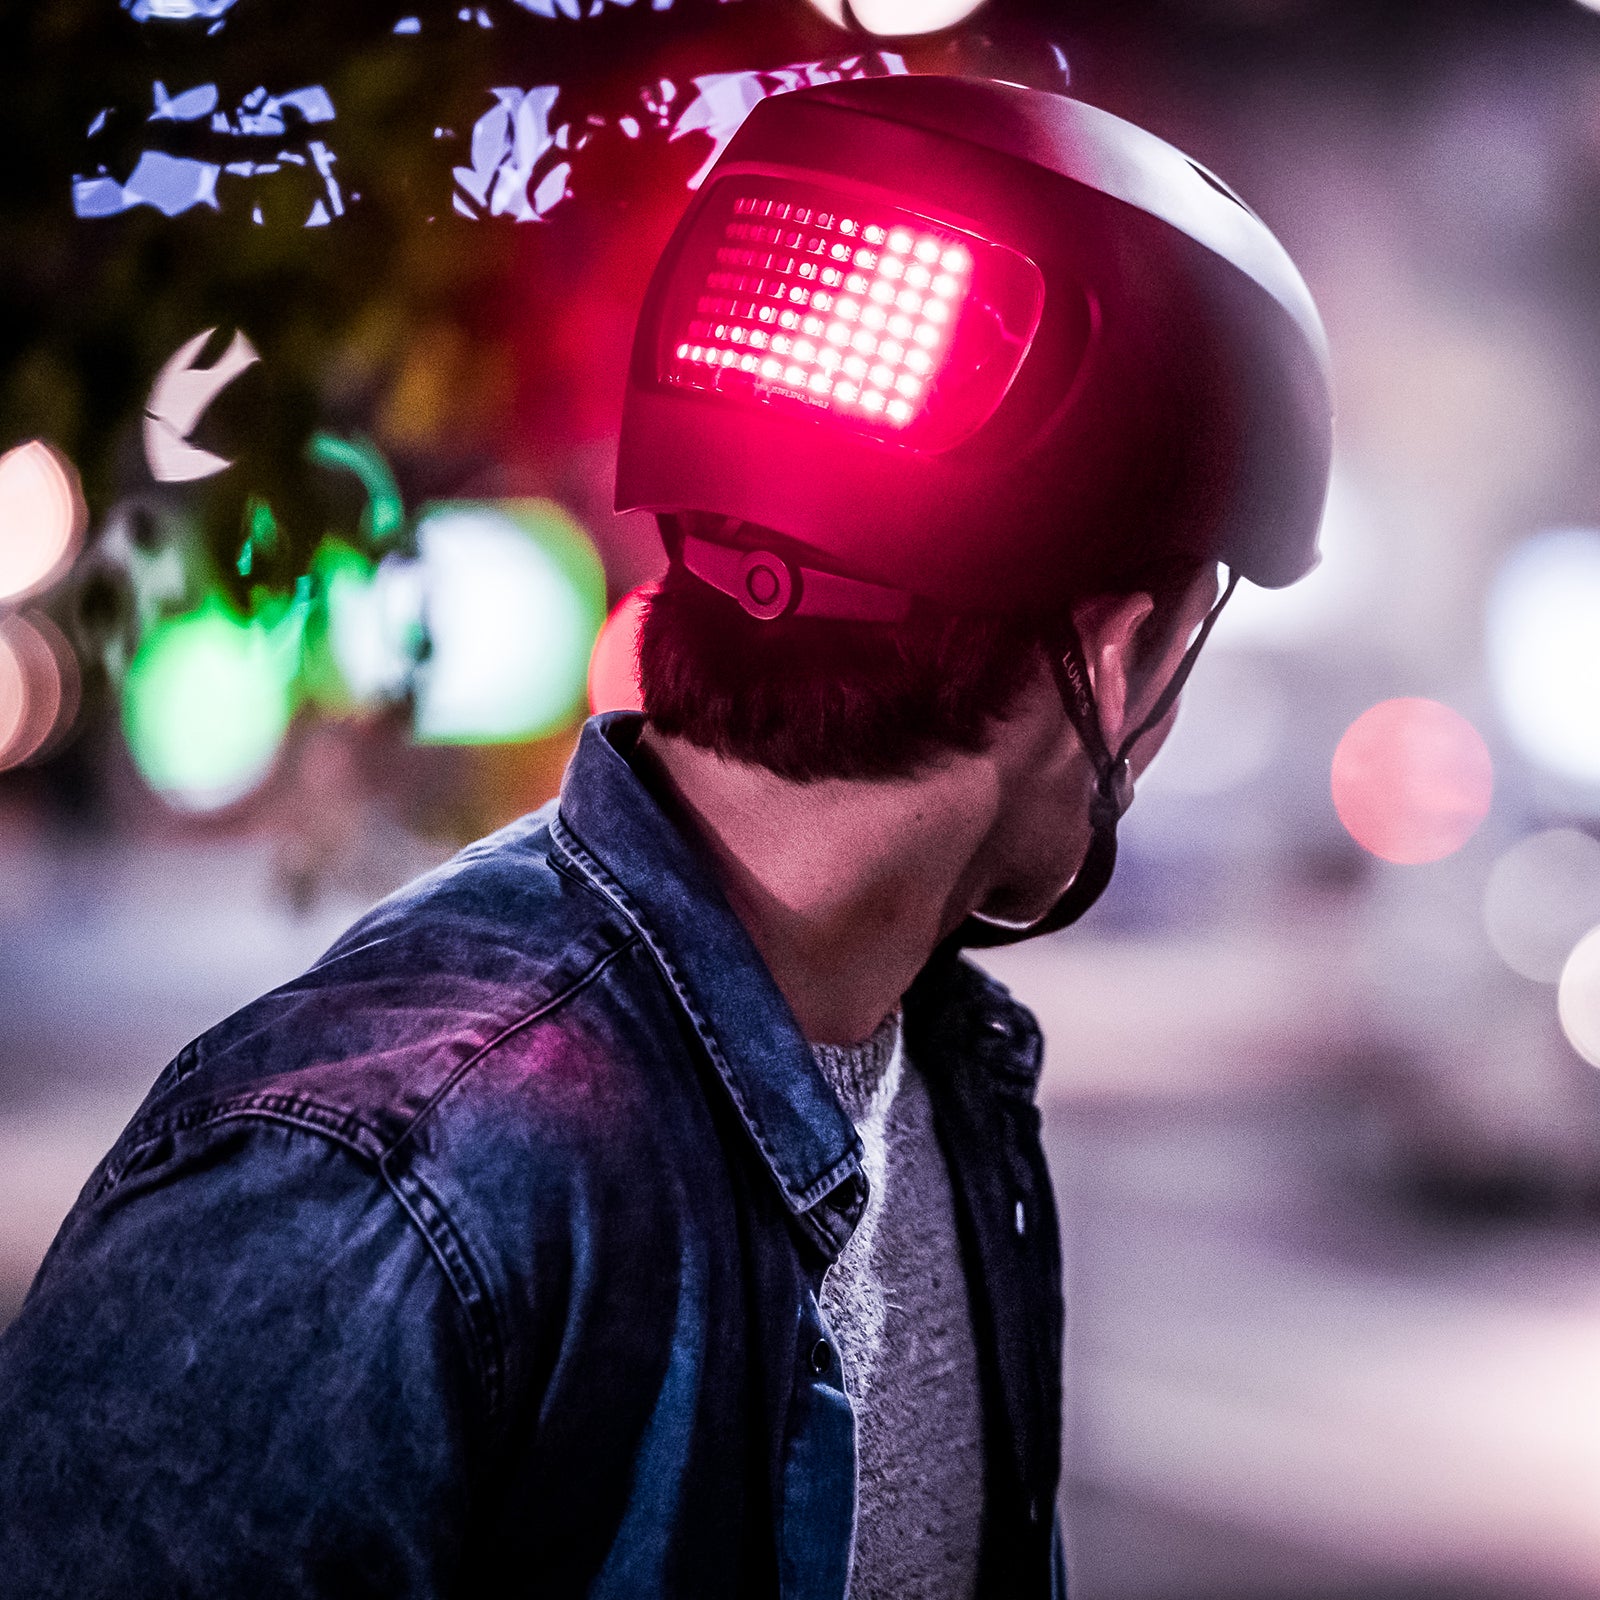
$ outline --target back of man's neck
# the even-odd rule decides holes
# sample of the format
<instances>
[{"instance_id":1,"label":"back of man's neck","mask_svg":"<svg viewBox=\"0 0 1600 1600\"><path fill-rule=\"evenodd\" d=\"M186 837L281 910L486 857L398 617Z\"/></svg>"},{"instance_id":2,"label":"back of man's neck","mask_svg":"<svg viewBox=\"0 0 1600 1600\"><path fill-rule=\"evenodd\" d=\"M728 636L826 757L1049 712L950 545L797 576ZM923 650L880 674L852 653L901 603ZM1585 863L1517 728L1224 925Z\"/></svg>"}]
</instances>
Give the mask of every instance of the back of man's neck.
<instances>
[{"instance_id":1,"label":"back of man's neck","mask_svg":"<svg viewBox=\"0 0 1600 1600\"><path fill-rule=\"evenodd\" d=\"M638 746L642 773L677 821L699 844L809 1041L846 1044L871 1036L966 907L958 905L967 869L988 825L958 785L938 775L891 782L827 780L803 784L787 781L765 769L723 760L711 752L646 729Z\"/></svg>"}]
</instances>

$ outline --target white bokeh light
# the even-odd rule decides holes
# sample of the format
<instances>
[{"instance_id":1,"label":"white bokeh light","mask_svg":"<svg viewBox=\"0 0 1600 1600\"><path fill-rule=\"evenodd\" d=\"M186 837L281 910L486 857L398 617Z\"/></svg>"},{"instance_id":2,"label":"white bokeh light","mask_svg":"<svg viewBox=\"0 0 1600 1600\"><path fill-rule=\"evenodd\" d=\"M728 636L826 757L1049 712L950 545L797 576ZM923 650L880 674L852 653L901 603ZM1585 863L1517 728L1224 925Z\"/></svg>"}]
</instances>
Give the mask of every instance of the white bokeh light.
<instances>
[{"instance_id":1,"label":"white bokeh light","mask_svg":"<svg viewBox=\"0 0 1600 1600\"><path fill-rule=\"evenodd\" d=\"M1488 661L1497 698L1510 734L1526 756L1552 773L1584 784L1600 786L1600 532L1586 528L1560 528L1527 540L1505 560L1493 584L1488 609Z\"/></svg>"},{"instance_id":2,"label":"white bokeh light","mask_svg":"<svg viewBox=\"0 0 1600 1600\"><path fill-rule=\"evenodd\" d=\"M20 744L20 736L27 720L32 691L25 663L20 652L7 635L7 630L0 624L0 767L12 764L8 758L13 747Z\"/></svg>"},{"instance_id":3,"label":"white bokeh light","mask_svg":"<svg viewBox=\"0 0 1600 1600\"><path fill-rule=\"evenodd\" d=\"M328 586L329 646L346 685L359 704L399 698L408 686L416 658L416 643L424 631L424 572L420 563L390 555L369 576L350 566L335 573Z\"/></svg>"},{"instance_id":4,"label":"white bokeh light","mask_svg":"<svg viewBox=\"0 0 1600 1600\"><path fill-rule=\"evenodd\" d=\"M66 638L45 615L35 612L24 615L13 613L0 618L0 770L21 763L39 755L72 721L78 709L79 681L77 661Z\"/></svg>"},{"instance_id":5,"label":"white bokeh light","mask_svg":"<svg viewBox=\"0 0 1600 1600\"><path fill-rule=\"evenodd\" d=\"M1556 984L1574 944L1591 928L1600 925L1600 842L1574 828L1545 830L1512 846L1497 860L1488 877L1483 900L1484 925L1492 946L1511 969L1533 981Z\"/></svg>"},{"instance_id":6,"label":"white bokeh light","mask_svg":"<svg viewBox=\"0 0 1600 1600\"><path fill-rule=\"evenodd\" d=\"M953 26L967 19L982 4L984 0L850 0L850 11L857 24L867 32L880 37L906 37L936 32ZM838 26L846 26L843 0L810 0L815 8Z\"/></svg>"},{"instance_id":7,"label":"white bokeh light","mask_svg":"<svg viewBox=\"0 0 1600 1600\"><path fill-rule=\"evenodd\" d=\"M1600 1067L1600 926L1589 932L1575 947L1563 967L1558 988L1558 1009L1561 1026L1571 1046L1589 1064Z\"/></svg>"},{"instance_id":8,"label":"white bokeh light","mask_svg":"<svg viewBox=\"0 0 1600 1600\"><path fill-rule=\"evenodd\" d=\"M416 677L415 729L420 740L448 742L488 742L539 737L563 723L584 696L588 661L598 619L591 621L585 599L565 569L516 518L490 506L460 505L432 511L418 525L418 545L425 579L426 624L431 647Z\"/></svg>"}]
</instances>

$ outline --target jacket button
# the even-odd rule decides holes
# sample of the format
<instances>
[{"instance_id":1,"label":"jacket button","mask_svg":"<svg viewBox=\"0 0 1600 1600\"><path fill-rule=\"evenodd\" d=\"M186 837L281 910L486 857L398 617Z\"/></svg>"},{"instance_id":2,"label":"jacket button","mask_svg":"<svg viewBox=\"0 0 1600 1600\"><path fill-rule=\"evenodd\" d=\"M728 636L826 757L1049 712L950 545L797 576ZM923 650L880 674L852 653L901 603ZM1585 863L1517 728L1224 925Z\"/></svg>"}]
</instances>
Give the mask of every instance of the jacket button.
<instances>
[{"instance_id":1,"label":"jacket button","mask_svg":"<svg viewBox=\"0 0 1600 1600\"><path fill-rule=\"evenodd\" d=\"M824 1376L832 1369L833 1355L832 1347L826 1339L818 1339L811 1350L810 1361L813 1371L819 1376Z\"/></svg>"},{"instance_id":2,"label":"jacket button","mask_svg":"<svg viewBox=\"0 0 1600 1600\"><path fill-rule=\"evenodd\" d=\"M1018 1199L1015 1204L1014 1222L1016 1234L1021 1238L1026 1234L1026 1213L1023 1200Z\"/></svg>"}]
</instances>

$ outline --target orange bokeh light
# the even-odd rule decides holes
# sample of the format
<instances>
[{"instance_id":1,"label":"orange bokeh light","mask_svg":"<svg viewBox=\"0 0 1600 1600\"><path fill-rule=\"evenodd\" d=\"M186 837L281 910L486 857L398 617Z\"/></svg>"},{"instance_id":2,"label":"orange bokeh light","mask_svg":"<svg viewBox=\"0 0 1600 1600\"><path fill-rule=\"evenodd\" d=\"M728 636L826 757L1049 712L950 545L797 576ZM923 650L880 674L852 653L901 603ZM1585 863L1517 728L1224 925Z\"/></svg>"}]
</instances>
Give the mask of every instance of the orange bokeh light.
<instances>
[{"instance_id":1,"label":"orange bokeh light","mask_svg":"<svg viewBox=\"0 0 1600 1600\"><path fill-rule=\"evenodd\" d=\"M1471 838L1490 808L1494 774L1488 749L1472 723L1451 708L1426 698L1399 698L1378 703L1353 722L1339 742L1332 761L1331 794L1340 820L1359 845L1385 861L1410 865L1437 861L1457 850Z\"/></svg>"},{"instance_id":2,"label":"orange bokeh light","mask_svg":"<svg viewBox=\"0 0 1600 1600\"><path fill-rule=\"evenodd\" d=\"M659 586L652 582L633 589L616 605L599 633L592 653L588 677L588 692L591 711L595 713L611 710L642 710L643 704L638 675L638 637L647 602Z\"/></svg>"}]
</instances>

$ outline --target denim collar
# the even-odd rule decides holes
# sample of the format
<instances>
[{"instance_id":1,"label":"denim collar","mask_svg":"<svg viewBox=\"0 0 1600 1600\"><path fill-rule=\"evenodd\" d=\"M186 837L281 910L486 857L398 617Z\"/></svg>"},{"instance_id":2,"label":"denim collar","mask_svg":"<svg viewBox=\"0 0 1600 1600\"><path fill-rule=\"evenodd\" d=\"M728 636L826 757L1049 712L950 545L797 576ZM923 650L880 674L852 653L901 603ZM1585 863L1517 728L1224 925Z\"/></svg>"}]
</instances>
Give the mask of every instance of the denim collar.
<instances>
[{"instance_id":1,"label":"denim collar","mask_svg":"<svg viewBox=\"0 0 1600 1600\"><path fill-rule=\"evenodd\" d=\"M831 1260L857 1222L865 1199L861 1141L816 1063L782 994L701 855L672 824L628 761L644 722L639 714L617 712L589 719L564 778L552 832L556 845L580 874L610 900L640 934L681 1004L788 1206Z\"/></svg>"}]
</instances>

